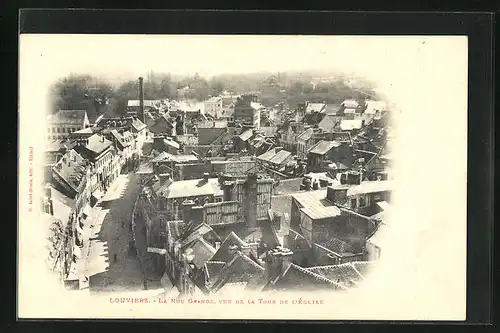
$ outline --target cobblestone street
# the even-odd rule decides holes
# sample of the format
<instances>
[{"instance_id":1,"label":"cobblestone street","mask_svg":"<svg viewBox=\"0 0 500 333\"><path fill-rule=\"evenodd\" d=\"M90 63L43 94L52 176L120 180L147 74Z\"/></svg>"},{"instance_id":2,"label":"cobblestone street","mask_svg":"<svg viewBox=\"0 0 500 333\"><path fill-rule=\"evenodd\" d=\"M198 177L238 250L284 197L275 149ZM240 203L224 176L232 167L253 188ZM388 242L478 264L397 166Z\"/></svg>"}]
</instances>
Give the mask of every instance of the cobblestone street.
<instances>
[{"instance_id":1,"label":"cobblestone street","mask_svg":"<svg viewBox=\"0 0 500 333\"><path fill-rule=\"evenodd\" d=\"M143 290L143 275L132 245L131 213L140 188L137 182L137 177L132 173L119 175L99 204L94 218L93 235L90 241L90 249L87 260L87 271L90 277L89 282L90 292L109 292Z\"/></svg>"}]
</instances>

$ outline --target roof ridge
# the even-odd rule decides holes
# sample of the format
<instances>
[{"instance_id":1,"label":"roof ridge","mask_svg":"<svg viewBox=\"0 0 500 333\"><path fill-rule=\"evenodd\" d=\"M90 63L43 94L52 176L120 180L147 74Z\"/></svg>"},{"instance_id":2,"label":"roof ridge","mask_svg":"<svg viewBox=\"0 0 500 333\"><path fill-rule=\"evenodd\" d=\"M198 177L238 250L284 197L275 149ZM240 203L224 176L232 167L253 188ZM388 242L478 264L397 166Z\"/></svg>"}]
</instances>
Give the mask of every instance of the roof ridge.
<instances>
[{"instance_id":1,"label":"roof ridge","mask_svg":"<svg viewBox=\"0 0 500 333\"><path fill-rule=\"evenodd\" d=\"M346 263L338 264L326 265L314 266L305 268L303 268L308 270L311 269L324 268L339 267L343 267L351 265L351 262Z\"/></svg>"},{"instance_id":2,"label":"roof ridge","mask_svg":"<svg viewBox=\"0 0 500 333\"><path fill-rule=\"evenodd\" d=\"M318 274L307 270L304 268L294 264L289 265L292 266L302 272L314 277L320 280L331 284L337 286L342 289L346 289L347 291L347 288L333 281L329 280L329 279Z\"/></svg>"},{"instance_id":3,"label":"roof ridge","mask_svg":"<svg viewBox=\"0 0 500 333\"><path fill-rule=\"evenodd\" d=\"M363 279L365 279L365 277L356 269L352 263L351 261L350 263L349 263L353 270Z\"/></svg>"}]
</instances>

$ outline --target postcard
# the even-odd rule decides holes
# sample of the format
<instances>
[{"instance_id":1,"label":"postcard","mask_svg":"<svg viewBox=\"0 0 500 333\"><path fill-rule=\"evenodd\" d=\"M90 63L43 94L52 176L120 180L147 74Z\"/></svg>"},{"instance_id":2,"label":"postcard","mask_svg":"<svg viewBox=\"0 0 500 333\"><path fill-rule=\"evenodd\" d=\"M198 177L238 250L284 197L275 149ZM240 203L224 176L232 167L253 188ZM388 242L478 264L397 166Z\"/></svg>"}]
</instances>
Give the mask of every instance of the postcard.
<instances>
[{"instance_id":1,"label":"postcard","mask_svg":"<svg viewBox=\"0 0 500 333\"><path fill-rule=\"evenodd\" d=\"M18 318L162 319L425 320L465 320L466 306L467 118L467 37L458 36L159 35L64 35L20 34L19 129Z\"/></svg>"}]
</instances>

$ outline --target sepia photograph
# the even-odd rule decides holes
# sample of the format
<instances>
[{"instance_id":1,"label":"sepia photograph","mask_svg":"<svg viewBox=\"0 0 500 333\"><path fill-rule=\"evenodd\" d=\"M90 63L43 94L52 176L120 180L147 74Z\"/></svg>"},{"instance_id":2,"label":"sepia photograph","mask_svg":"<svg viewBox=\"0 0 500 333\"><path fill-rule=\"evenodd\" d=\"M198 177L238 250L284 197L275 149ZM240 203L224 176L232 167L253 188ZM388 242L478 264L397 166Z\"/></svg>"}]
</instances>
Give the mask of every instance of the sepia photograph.
<instances>
[{"instance_id":1,"label":"sepia photograph","mask_svg":"<svg viewBox=\"0 0 500 333\"><path fill-rule=\"evenodd\" d=\"M44 318L241 319L412 320L465 320L467 177L467 37L455 36L174 35L53 35L20 34L20 45L18 317Z\"/></svg>"}]
</instances>

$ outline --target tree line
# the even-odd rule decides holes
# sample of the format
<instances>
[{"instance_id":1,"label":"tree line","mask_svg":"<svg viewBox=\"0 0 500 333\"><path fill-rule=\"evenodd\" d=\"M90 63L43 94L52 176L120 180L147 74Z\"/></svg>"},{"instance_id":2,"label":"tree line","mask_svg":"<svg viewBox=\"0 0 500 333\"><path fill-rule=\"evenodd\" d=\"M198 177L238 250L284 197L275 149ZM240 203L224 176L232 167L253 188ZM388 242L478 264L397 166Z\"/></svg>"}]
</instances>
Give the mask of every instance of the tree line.
<instances>
[{"instance_id":1,"label":"tree line","mask_svg":"<svg viewBox=\"0 0 500 333\"><path fill-rule=\"evenodd\" d=\"M376 98L373 84L365 83L356 89L341 79L330 82L312 84L308 76L303 75L299 77L287 76L285 72L277 79L276 75L260 74L236 75L223 75L212 77L209 81L197 74L180 78L174 78L168 73L156 74L144 80L143 89L145 99L187 99L199 101L203 101L212 96L216 96L225 90L236 93L259 92L263 103L269 105L273 105L280 101L284 101L291 106L307 101L315 102L340 103L347 98L363 99L369 96ZM110 115L123 115L126 111L127 101L133 99L139 99L139 80L130 80L114 85L91 75L72 74L61 79L54 84L51 91L53 98L53 112L63 109L86 109L90 118L106 113Z\"/></svg>"}]
</instances>

